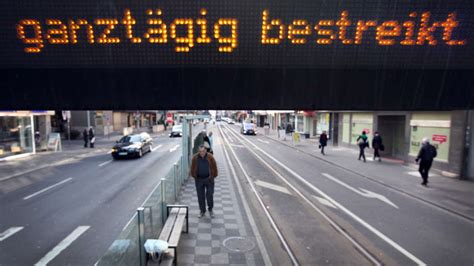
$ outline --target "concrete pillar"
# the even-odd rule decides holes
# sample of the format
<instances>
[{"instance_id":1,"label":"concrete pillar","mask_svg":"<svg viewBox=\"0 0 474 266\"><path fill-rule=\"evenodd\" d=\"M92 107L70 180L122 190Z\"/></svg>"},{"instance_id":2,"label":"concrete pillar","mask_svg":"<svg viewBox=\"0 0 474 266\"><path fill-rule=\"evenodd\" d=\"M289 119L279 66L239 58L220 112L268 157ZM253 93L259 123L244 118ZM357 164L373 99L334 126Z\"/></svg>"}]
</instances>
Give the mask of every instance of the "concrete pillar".
<instances>
[{"instance_id":1,"label":"concrete pillar","mask_svg":"<svg viewBox=\"0 0 474 266\"><path fill-rule=\"evenodd\" d=\"M465 137L465 141L464 151L465 149L464 158L464 165L461 177L461 179L474 180L474 146L473 148L474 142L474 110L469 110L471 111L467 111L466 122Z\"/></svg>"},{"instance_id":2,"label":"concrete pillar","mask_svg":"<svg viewBox=\"0 0 474 266\"><path fill-rule=\"evenodd\" d=\"M451 119L450 138L451 138L449 150L448 161L448 167L447 171L455 175L461 176L462 169L464 162L464 150L465 140L467 111L453 111L451 115ZM459 141L452 141L457 140Z\"/></svg>"}]
</instances>

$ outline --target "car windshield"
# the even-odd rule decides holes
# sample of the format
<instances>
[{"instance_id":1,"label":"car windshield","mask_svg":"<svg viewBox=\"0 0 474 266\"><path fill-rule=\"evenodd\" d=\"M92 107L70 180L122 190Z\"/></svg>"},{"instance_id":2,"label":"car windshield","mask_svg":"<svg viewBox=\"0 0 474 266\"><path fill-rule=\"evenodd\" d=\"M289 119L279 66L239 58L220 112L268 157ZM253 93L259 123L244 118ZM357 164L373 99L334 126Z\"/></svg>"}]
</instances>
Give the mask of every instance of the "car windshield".
<instances>
[{"instance_id":1,"label":"car windshield","mask_svg":"<svg viewBox=\"0 0 474 266\"><path fill-rule=\"evenodd\" d=\"M125 136L119 140L119 143L126 143L139 142L141 141L141 137L138 135L132 135L130 136Z\"/></svg>"},{"instance_id":2,"label":"car windshield","mask_svg":"<svg viewBox=\"0 0 474 266\"><path fill-rule=\"evenodd\" d=\"M251 123L245 123L243 125L245 130L246 129L253 129L254 127L255 126Z\"/></svg>"}]
</instances>

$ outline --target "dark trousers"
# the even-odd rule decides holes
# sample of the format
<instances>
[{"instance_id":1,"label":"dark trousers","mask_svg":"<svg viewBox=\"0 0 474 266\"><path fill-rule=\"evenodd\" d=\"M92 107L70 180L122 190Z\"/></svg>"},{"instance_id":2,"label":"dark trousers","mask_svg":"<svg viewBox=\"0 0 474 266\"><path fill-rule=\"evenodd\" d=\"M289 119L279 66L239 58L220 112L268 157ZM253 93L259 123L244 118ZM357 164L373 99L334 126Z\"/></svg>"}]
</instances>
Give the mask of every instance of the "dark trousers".
<instances>
[{"instance_id":1,"label":"dark trousers","mask_svg":"<svg viewBox=\"0 0 474 266\"><path fill-rule=\"evenodd\" d=\"M359 161L362 157L364 161L366 161L365 152L365 145L359 145L360 150L359 159Z\"/></svg>"},{"instance_id":2,"label":"dark trousers","mask_svg":"<svg viewBox=\"0 0 474 266\"><path fill-rule=\"evenodd\" d=\"M324 154L324 151L325 145L321 145L321 153Z\"/></svg>"},{"instance_id":3,"label":"dark trousers","mask_svg":"<svg viewBox=\"0 0 474 266\"><path fill-rule=\"evenodd\" d=\"M379 148L374 148L374 158L379 157L377 158L381 158L379 152Z\"/></svg>"},{"instance_id":4,"label":"dark trousers","mask_svg":"<svg viewBox=\"0 0 474 266\"><path fill-rule=\"evenodd\" d=\"M93 144L92 140L91 138L90 144L90 148L94 148L94 142Z\"/></svg>"},{"instance_id":5,"label":"dark trousers","mask_svg":"<svg viewBox=\"0 0 474 266\"><path fill-rule=\"evenodd\" d=\"M87 148L88 140L84 140L84 147Z\"/></svg>"},{"instance_id":6,"label":"dark trousers","mask_svg":"<svg viewBox=\"0 0 474 266\"><path fill-rule=\"evenodd\" d=\"M214 182L210 182L209 178L196 178L196 187L198 199L198 201L201 213L205 213L206 211L206 199L207 201L208 211L212 211L213 207Z\"/></svg>"},{"instance_id":7,"label":"dark trousers","mask_svg":"<svg viewBox=\"0 0 474 266\"><path fill-rule=\"evenodd\" d=\"M431 167L432 163L431 161L421 161L419 165L419 171L422 177L424 185L428 183L428 177L429 171Z\"/></svg>"}]
</instances>

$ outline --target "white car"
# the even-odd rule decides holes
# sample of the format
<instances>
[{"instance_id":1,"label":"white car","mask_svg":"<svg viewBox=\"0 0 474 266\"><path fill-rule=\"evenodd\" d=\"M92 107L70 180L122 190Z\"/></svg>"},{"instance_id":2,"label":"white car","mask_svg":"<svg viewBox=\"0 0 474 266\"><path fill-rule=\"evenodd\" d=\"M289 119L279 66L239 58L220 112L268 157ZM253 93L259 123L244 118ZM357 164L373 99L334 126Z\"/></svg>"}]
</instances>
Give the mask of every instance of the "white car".
<instances>
[{"instance_id":1,"label":"white car","mask_svg":"<svg viewBox=\"0 0 474 266\"><path fill-rule=\"evenodd\" d=\"M182 125L174 125L172 129L170 134L169 135L170 139L172 137L182 137Z\"/></svg>"}]
</instances>

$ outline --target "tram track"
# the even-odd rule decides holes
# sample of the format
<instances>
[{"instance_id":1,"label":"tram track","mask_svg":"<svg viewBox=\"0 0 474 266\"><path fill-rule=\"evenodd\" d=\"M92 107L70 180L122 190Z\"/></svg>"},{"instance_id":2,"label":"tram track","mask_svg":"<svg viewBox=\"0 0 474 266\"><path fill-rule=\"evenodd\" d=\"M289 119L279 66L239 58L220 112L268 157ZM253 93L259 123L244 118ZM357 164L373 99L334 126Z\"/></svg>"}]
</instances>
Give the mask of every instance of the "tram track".
<instances>
[{"instance_id":1,"label":"tram track","mask_svg":"<svg viewBox=\"0 0 474 266\"><path fill-rule=\"evenodd\" d=\"M251 188L259 203L262 210L266 213L267 217L285 249L295 265L298 265L298 259L294 256L293 248L289 245L287 240L282 232L278 223L274 221L272 213L262 197L255 187L254 180L252 180L232 146L228 144L227 140L231 137L245 147L259 163L262 167L266 169L275 177L280 180L303 202L313 210L321 217L325 220L356 249L358 253L359 253L373 265L383 265L379 258L373 255L364 245L360 243L342 226L314 203L312 199L304 195L300 190L281 174L279 170L272 166L260 155L255 152L242 138L242 137L229 128L225 126L223 127L218 127L224 140L225 145L224 149L228 154L232 154L240 169L244 175L247 182Z\"/></svg>"}]
</instances>

